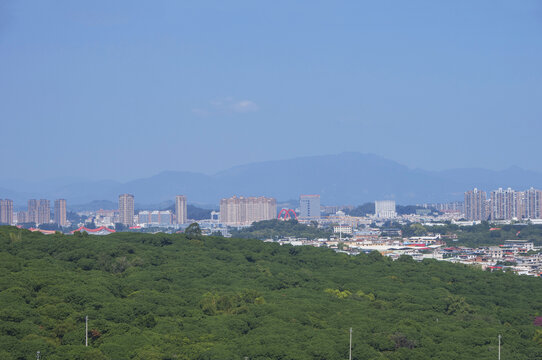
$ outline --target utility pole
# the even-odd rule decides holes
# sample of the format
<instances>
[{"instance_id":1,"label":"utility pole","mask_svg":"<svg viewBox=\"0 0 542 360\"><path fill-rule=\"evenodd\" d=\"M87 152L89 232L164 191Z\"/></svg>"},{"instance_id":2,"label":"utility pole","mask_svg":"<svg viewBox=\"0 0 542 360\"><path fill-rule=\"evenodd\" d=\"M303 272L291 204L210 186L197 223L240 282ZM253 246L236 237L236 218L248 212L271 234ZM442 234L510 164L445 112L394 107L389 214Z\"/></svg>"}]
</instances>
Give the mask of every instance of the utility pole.
<instances>
[{"instance_id":1,"label":"utility pole","mask_svg":"<svg viewBox=\"0 0 542 360\"><path fill-rule=\"evenodd\" d=\"M352 360L352 329L351 327L349 332L350 334L350 339L349 356L349 360Z\"/></svg>"},{"instance_id":2,"label":"utility pole","mask_svg":"<svg viewBox=\"0 0 542 360\"><path fill-rule=\"evenodd\" d=\"M85 318L85 346L88 347L88 314Z\"/></svg>"},{"instance_id":3,"label":"utility pole","mask_svg":"<svg viewBox=\"0 0 542 360\"><path fill-rule=\"evenodd\" d=\"M501 358L501 336L499 333L498 338L499 342L498 347L498 360L502 359Z\"/></svg>"}]
</instances>

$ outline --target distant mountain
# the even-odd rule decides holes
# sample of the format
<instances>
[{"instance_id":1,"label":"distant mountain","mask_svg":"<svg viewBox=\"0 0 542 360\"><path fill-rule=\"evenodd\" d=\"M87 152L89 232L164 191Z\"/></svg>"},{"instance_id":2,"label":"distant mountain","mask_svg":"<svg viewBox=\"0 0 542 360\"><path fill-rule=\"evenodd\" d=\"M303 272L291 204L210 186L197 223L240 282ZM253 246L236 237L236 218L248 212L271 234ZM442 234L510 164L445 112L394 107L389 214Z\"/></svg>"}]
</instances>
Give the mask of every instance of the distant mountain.
<instances>
[{"instance_id":1,"label":"distant mountain","mask_svg":"<svg viewBox=\"0 0 542 360\"><path fill-rule=\"evenodd\" d=\"M462 200L464 191L476 187L489 191L501 187L510 187L520 190L531 186L542 188L542 174L514 167L499 171L480 169L455 169L443 171L428 171L420 169L411 169L394 161L373 154L344 153L335 155L317 156L253 163L234 167L213 175L179 171L166 171L153 176L122 183L111 181L88 181L60 179L41 183L7 182L0 179L0 198L10 198L24 206L29 196L48 198L66 198L69 204L84 204L97 199L104 199L116 203L119 194L127 192L135 195L137 205L142 209L148 204L163 204L174 199L177 194L185 194L191 204L218 204L220 198L235 195L255 196L259 195L272 196L279 200L296 199L302 194L321 194L323 204L359 204L380 199L394 199L400 204Z\"/></svg>"},{"instance_id":2,"label":"distant mountain","mask_svg":"<svg viewBox=\"0 0 542 360\"><path fill-rule=\"evenodd\" d=\"M470 188L477 187L484 190L493 190L500 187L504 188L511 187L517 190L524 189L531 186L540 188L542 180L542 174L524 169L514 166L500 171L495 171L477 168L445 170L437 173L440 177L445 178L464 185Z\"/></svg>"},{"instance_id":3,"label":"distant mountain","mask_svg":"<svg viewBox=\"0 0 542 360\"><path fill-rule=\"evenodd\" d=\"M69 211L77 212L86 210L89 211L94 211L103 209L104 210L111 210L118 209L118 202L115 202L107 200L95 200L88 203L83 204L79 204L73 205L69 203L67 205Z\"/></svg>"}]
</instances>

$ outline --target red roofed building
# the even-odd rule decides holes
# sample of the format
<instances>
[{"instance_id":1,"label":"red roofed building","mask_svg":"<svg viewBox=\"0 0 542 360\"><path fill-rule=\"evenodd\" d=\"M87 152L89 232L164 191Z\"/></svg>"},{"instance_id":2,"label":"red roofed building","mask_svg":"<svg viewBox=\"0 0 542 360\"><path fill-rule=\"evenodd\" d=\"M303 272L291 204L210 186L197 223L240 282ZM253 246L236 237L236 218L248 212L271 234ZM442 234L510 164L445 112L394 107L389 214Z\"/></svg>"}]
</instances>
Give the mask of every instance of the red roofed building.
<instances>
[{"instance_id":1,"label":"red roofed building","mask_svg":"<svg viewBox=\"0 0 542 360\"><path fill-rule=\"evenodd\" d=\"M54 230L45 230L37 228L29 228L28 230L32 232L41 232L42 234L49 235L54 234L57 232Z\"/></svg>"},{"instance_id":2,"label":"red roofed building","mask_svg":"<svg viewBox=\"0 0 542 360\"><path fill-rule=\"evenodd\" d=\"M103 226L95 229L89 229L85 227L81 226L81 227L71 232L71 234L72 234L78 231L81 232L85 232L91 235L107 235L113 233L115 233L115 230L111 229L108 228Z\"/></svg>"}]
</instances>

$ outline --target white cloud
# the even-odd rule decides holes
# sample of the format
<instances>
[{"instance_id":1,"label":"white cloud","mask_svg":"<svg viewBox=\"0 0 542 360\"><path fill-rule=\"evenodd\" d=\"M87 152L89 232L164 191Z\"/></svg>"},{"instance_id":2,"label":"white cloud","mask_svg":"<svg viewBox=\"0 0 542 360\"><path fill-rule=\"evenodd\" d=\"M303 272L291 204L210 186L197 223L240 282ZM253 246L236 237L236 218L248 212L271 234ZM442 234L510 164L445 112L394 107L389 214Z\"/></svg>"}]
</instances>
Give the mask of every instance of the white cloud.
<instances>
[{"instance_id":1,"label":"white cloud","mask_svg":"<svg viewBox=\"0 0 542 360\"><path fill-rule=\"evenodd\" d=\"M259 108L257 104L249 100L243 100L234 103L231 105L231 109L236 112L245 113L250 112L254 112L259 110Z\"/></svg>"},{"instance_id":2,"label":"white cloud","mask_svg":"<svg viewBox=\"0 0 542 360\"><path fill-rule=\"evenodd\" d=\"M199 116L204 116L224 114L235 113L244 113L255 112L259 110L259 106L254 102L250 100L236 100L232 97L225 97L210 101L207 108L196 108L192 109L193 113Z\"/></svg>"}]
</instances>

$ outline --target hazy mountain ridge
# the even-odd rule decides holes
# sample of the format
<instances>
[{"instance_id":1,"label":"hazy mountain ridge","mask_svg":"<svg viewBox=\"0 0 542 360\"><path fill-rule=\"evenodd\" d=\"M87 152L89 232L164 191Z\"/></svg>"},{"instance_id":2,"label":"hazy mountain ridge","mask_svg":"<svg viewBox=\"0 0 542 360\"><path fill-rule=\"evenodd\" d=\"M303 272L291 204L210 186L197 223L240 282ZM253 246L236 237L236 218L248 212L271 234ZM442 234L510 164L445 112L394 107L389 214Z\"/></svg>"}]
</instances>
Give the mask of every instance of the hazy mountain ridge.
<instances>
[{"instance_id":1,"label":"hazy mountain ridge","mask_svg":"<svg viewBox=\"0 0 542 360\"><path fill-rule=\"evenodd\" d=\"M280 200L298 198L299 194L315 193L322 195L322 204L358 204L379 199L394 199L401 204L409 204L461 200L465 191L476 186L487 191L501 187L510 187L520 190L532 187L542 187L542 174L516 167L512 167L498 171L483 169L454 169L442 171L428 171L421 169L411 169L394 161L373 154L343 153L335 155L315 156L253 163L234 167L211 175L182 171L165 171L151 177L138 179L124 183L109 180L97 181L83 181L71 183L59 179L56 188L53 181L19 183L16 189L11 189L0 178L0 198L12 198L16 203L16 207L25 206L28 196L48 198L66 198L70 204L85 204L97 199L103 199L116 202L118 195L122 193L134 193L137 204L155 204L173 199L176 194L185 194L191 203L217 204L221 198L236 195L254 196L259 195L272 196Z\"/></svg>"}]
</instances>

